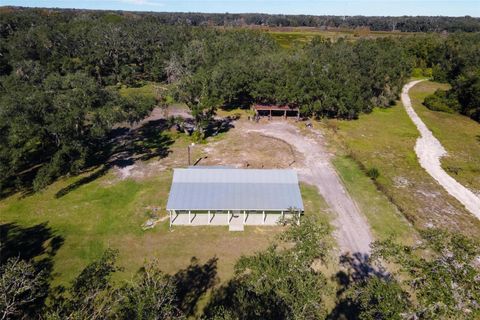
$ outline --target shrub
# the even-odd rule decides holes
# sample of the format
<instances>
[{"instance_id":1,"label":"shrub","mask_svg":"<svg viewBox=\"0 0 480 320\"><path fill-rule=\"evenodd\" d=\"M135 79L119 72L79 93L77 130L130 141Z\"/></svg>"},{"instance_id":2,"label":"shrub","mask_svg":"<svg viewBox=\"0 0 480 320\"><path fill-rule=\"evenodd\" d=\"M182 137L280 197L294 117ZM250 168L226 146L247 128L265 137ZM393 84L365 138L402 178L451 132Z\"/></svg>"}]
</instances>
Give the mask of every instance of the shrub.
<instances>
[{"instance_id":1,"label":"shrub","mask_svg":"<svg viewBox=\"0 0 480 320\"><path fill-rule=\"evenodd\" d=\"M453 113L460 108L457 100L450 92L442 90L436 90L435 93L425 98L424 102L423 104L429 109L433 111L439 111L449 113Z\"/></svg>"},{"instance_id":2,"label":"shrub","mask_svg":"<svg viewBox=\"0 0 480 320\"><path fill-rule=\"evenodd\" d=\"M412 77L420 78L424 77L431 78L433 73L432 68L413 68L412 73Z\"/></svg>"},{"instance_id":3,"label":"shrub","mask_svg":"<svg viewBox=\"0 0 480 320\"><path fill-rule=\"evenodd\" d=\"M373 168L368 169L366 173L368 177L369 177L373 180L376 180L380 175L379 170L375 167L371 167Z\"/></svg>"}]
</instances>

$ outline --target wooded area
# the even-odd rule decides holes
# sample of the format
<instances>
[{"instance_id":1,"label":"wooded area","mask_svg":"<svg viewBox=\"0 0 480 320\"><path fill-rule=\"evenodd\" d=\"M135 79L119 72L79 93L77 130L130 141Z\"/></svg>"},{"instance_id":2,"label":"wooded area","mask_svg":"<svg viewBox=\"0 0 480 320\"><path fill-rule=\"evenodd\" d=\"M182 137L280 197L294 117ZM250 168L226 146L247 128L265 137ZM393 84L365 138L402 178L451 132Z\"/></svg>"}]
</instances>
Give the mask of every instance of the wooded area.
<instances>
[{"instance_id":1,"label":"wooded area","mask_svg":"<svg viewBox=\"0 0 480 320\"><path fill-rule=\"evenodd\" d=\"M138 121L148 114L155 104L163 103L167 95L187 104L196 120L196 133L201 139L217 108L247 107L253 103L288 105L299 108L304 116L354 119L362 112L370 112L374 106L387 107L397 99L402 86L414 68L433 68L434 78L452 83L451 95L459 102L459 111L478 120L479 72L479 34L453 34L447 37L436 34L397 38L362 39L350 43L341 39L335 42L318 37L302 48L287 50L281 48L268 33L239 29L228 30L174 25L161 19L164 15L136 14L67 10L11 10L4 7L0 20L0 91L0 132L4 138L0 143L0 184L5 188L25 187L25 181L33 181L33 190L39 190L61 175L80 172L94 163L105 160L105 151L110 131L116 123ZM139 86L145 81L164 82L170 88L155 99L134 96L128 99L118 96L117 85Z\"/></svg>"},{"instance_id":2,"label":"wooded area","mask_svg":"<svg viewBox=\"0 0 480 320\"><path fill-rule=\"evenodd\" d=\"M217 287L216 259L212 259L203 264L193 260L187 268L172 275L165 274L158 266L158 261L148 261L130 281L116 284L111 277L122 268L116 263L118 251L106 250L102 257L88 265L67 287L51 284L52 258L62 239L49 242L41 240L38 248L28 252L15 250L25 245L17 241L25 236L20 228L4 235L7 249L2 255L0 271L0 316L6 319L28 318L39 319L185 319L196 315L199 319L408 319L478 319L480 292L479 271L475 264L480 251L479 242L459 235L432 229L423 233L424 240L413 246L407 246L390 240L374 243L372 259L359 255L342 255L340 261L344 268L332 276L338 284L335 306L329 314L326 301L334 289L328 285L325 269L332 254L331 230L328 225L307 215L300 226L294 223L266 250L239 259L236 264L234 277L226 283ZM212 295L201 314L197 313L196 304L209 289ZM389 273L381 266L385 263L397 265L395 273Z\"/></svg>"},{"instance_id":3,"label":"wooded area","mask_svg":"<svg viewBox=\"0 0 480 320\"><path fill-rule=\"evenodd\" d=\"M111 11L112 14L139 19L143 17L151 17L161 24L168 25L201 26L223 26L227 27L250 26L287 27L309 27L329 29L334 28L352 29L357 28L368 28L373 31L427 32L455 32L459 31L470 32L480 31L480 18L467 16L463 17L423 16L329 16L269 14L257 13L244 13L238 14L230 13L154 12L133 12ZM100 17L104 13L96 13L87 10L39 9L44 12L59 12L73 16L79 13L89 13ZM14 8L18 10L23 8Z\"/></svg>"},{"instance_id":4,"label":"wooded area","mask_svg":"<svg viewBox=\"0 0 480 320\"><path fill-rule=\"evenodd\" d=\"M144 118L156 105L165 105L167 99L186 103L195 119L195 133L202 139L218 108L248 107L254 103L287 105L299 108L304 117L354 119L376 107L387 108L395 102L403 85L415 70L451 84L452 90L437 93L425 102L431 109L461 113L480 121L480 34L460 32L447 35L438 33L383 38L333 41L317 37L303 47L284 49L267 33L239 28L210 28L211 25L231 26L249 24L330 27L369 27L373 30L432 31L479 31L478 18L418 17L328 17L261 15L102 12L75 10L43 10L1 8L0 20L0 198L19 190L32 192L40 190L64 175L80 173L96 165L106 165L112 155L119 124L136 122ZM343 255L340 261L344 268L331 276L337 284L336 301L330 301L334 288L328 285L328 262L332 257L329 225L307 215L300 226L294 224L278 237L268 249L240 259L235 266L235 274L229 282L217 286L216 259L200 264L194 259L187 268L170 275L161 271L156 261L147 261L131 281L116 283L111 277L121 269L116 263L117 253L108 249L100 259L90 264L66 287L53 284L53 258L64 240L44 224L26 227L8 223L0 226L0 318L83 319L181 319L194 316L205 319L337 319L343 316L349 319L477 319L480 315L480 288L478 262L480 247L477 240L434 229L422 232L421 238L412 247L390 240L374 243L372 260L360 255ZM161 83L164 89L155 97L135 96L121 97L120 87L139 87L149 82ZM383 264L396 265L390 274L383 269ZM171 142L160 137L155 147ZM201 315L197 311L199 301L204 305ZM377 171L369 174L374 180L381 174Z\"/></svg>"}]
</instances>

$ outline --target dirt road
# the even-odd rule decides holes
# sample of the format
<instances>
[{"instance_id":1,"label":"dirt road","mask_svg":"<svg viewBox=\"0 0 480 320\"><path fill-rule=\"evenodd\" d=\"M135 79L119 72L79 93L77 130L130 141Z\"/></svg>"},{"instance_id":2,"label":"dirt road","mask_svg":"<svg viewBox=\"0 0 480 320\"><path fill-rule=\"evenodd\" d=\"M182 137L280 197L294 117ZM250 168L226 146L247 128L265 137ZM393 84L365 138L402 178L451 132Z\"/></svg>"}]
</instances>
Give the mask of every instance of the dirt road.
<instances>
[{"instance_id":1,"label":"dirt road","mask_svg":"<svg viewBox=\"0 0 480 320\"><path fill-rule=\"evenodd\" d=\"M251 132L258 132L265 135L277 138L286 142L292 146L302 155L302 159L294 163L293 167L298 170L300 179L309 184L315 185L331 209L335 212L336 216L334 220L334 224L336 228L335 235L337 239L341 253L356 253L369 254L372 237L369 226L356 204L346 191L339 177L330 162L329 155L322 144L323 139L320 133L313 130L311 130L307 136L301 133L299 129L292 124L284 121L273 121L261 126L252 126L245 129Z\"/></svg>"},{"instance_id":2,"label":"dirt road","mask_svg":"<svg viewBox=\"0 0 480 320\"><path fill-rule=\"evenodd\" d=\"M407 112L421 134L416 143L415 150L421 166L451 195L457 199L473 214L480 220L480 198L470 190L459 183L443 170L441 166L440 159L448 153L423 122L416 113L412 107L410 98L408 92L412 87L423 80L413 81L405 85L402 91L401 100Z\"/></svg>"}]
</instances>

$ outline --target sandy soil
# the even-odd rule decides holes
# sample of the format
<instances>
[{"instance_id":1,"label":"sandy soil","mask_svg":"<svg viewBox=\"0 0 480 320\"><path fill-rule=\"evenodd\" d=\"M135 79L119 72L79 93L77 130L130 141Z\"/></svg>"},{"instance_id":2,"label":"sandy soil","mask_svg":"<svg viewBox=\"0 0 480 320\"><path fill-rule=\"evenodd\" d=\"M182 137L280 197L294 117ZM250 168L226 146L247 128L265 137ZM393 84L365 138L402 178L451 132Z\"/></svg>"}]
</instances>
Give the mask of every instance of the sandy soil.
<instances>
[{"instance_id":1,"label":"sandy soil","mask_svg":"<svg viewBox=\"0 0 480 320\"><path fill-rule=\"evenodd\" d=\"M262 125L246 123L244 129L248 132L256 132L282 140L291 145L300 155L292 166L298 171L300 179L308 184L315 185L329 206L335 214L334 224L336 228L335 232L335 236L338 242L341 253L356 253L369 254L372 237L369 226L353 199L349 196L336 172L330 162L330 156L322 144L323 138L320 133L311 129L306 136L294 125L285 121L271 121Z\"/></svg>"},{"instance_id":2,"label":"sandy soil","mask_svg":"<svg viewBox=\"0 0 480 320\"><path fill-rule=\"evenodd\" d=\"M459 183L442 169L440 159L448 153L423 122L412 107L410 98L407 91L422 80L413 81L405 85L402 91L401 100L408 114L420 132L421 136L416 142L415 151L419 160L420 165L451 195L461 202L466 208L480 220L480 198L470 190Z\"/></svg>"}]
</instances>

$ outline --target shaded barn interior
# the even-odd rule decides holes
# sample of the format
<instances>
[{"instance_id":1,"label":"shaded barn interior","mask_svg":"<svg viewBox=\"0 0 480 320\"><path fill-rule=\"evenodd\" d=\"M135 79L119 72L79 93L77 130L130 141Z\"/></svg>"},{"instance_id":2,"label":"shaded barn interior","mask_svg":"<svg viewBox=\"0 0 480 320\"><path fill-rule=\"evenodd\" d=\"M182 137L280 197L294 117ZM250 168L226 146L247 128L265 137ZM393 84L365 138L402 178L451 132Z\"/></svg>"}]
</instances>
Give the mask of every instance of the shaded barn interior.
<instances>
[{"instance_id":1,"label":"shaded barn interior","mask_svg":"<svg viewBox=\"0 0 480 320\"><path fill-rule=\"evenodd\" d=\"M285 117L283 118L294 117L299 119L299 108L292 107L288 106L264 105L257 105L252 105L252 109L257 117L270 117L268 118L277 117Z\"/></svg>"}]
</instances>

